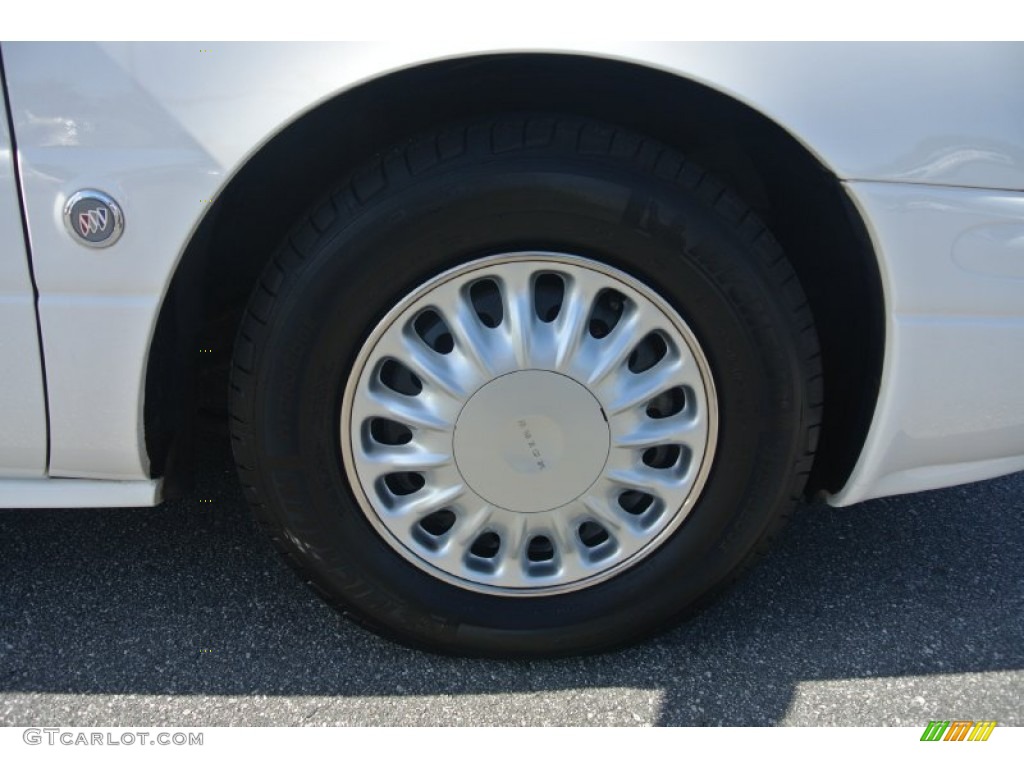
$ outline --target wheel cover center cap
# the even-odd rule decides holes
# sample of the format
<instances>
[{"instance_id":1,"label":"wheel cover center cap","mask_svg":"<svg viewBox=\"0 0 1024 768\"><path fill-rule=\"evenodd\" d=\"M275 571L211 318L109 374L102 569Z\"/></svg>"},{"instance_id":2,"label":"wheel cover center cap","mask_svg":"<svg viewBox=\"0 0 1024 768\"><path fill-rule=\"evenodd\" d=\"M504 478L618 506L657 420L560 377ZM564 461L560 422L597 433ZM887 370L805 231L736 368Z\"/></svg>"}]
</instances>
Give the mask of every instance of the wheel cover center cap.
<instances>
[{"instance_id":1,"label":"wheel cover center cap","mask_svg":"<svg viewBox=\"0 0 1024 768\"><path fill-rule=\"evenodd\" d=\"M609 455L610 437L607 422L599 403L587 388L565 375L543 370L524 370L501 376L481 388L468 400L457 421L453 441L455 461L464 480L476 493L495 506L518 512L541 512L565 505L585 492L601 474Z\"/></svg>"}]
</instances>

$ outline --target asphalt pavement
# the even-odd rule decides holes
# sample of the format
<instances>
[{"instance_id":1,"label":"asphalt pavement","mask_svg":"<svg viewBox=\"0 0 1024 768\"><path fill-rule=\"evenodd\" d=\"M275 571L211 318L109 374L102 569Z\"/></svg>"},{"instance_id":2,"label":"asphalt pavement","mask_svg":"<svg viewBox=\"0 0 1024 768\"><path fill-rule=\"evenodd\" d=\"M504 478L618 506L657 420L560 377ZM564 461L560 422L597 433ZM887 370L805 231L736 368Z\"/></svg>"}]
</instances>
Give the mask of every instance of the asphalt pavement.
<instances>
[{"instance_id":1,"label":"asphalt pavement","mask_svg":"<svg viewBox=\"0 0 1024 768\"><path fill-rule=\"evenodd\" d=\"M413 651L372 635L323 604L277 557L251 522L221 440L211 440L193 497L151 509L0 511L0 726L404 725L924 725L931 719L995 719L1002 725L1024 725L1024 474L951 489L874 501L841 510L819 504L803 507L768 557L713 607L668 633L624 651L585 658L512 662L454 659Z\"/></svg>"}]
</instances>

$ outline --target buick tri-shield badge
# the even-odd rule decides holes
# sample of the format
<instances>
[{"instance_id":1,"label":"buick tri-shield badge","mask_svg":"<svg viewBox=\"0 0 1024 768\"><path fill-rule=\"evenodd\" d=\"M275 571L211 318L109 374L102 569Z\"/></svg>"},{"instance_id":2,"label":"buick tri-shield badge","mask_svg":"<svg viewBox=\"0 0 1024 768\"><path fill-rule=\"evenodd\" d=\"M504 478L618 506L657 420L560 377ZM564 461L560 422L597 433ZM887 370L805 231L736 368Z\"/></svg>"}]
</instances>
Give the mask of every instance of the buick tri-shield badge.
<instances>
[{"instance_id":1,"label":"buick tri-shield badge","mask_svg":"<svg viewBox=\"0 0 1024 768\"><path fill-rule=\"evenodd\" d=\"M111 197L97 190L82 190L69 197L64 209L64 219L66 227L75 239L82 244L91 247L106 247L116 242L122 233L124 224L121 209Z\"/></svg>"}]
</instances>

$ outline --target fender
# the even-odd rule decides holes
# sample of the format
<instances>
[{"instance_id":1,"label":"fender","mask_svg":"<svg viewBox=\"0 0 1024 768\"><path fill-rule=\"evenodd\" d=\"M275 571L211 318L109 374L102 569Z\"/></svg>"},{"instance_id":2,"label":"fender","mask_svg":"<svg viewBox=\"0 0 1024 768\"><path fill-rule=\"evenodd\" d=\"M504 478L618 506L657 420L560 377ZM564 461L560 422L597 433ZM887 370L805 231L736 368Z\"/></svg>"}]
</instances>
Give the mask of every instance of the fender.
<instances>
[{"instance_id":1,"label":"fender","mask_svg":"<svg viewBox=\"0 0 1024 768\"><path fill-rule=\"evenodd\" d=\"M1004 99L1013 73L1024 70L1024 55L1018 46L1000 45L639 44L595 46L476 48L436 44L216 44L12 44L3 46L33 257L50 408L50 476L136 481L150 477L142 423L147 362L162 301L184 251L211 202L260 147L311 109L366 82L428 63L484 54L543 52L619 60L670 73L701 83L748 105L789 132L840 180L1024 190L1024 148L1020 139L1021 107ZM85 186L104 190L122 205L126 223L122 238L109 249L87 251L65 233L60 214L67 198Z\"/></svg>"}]
</instances>

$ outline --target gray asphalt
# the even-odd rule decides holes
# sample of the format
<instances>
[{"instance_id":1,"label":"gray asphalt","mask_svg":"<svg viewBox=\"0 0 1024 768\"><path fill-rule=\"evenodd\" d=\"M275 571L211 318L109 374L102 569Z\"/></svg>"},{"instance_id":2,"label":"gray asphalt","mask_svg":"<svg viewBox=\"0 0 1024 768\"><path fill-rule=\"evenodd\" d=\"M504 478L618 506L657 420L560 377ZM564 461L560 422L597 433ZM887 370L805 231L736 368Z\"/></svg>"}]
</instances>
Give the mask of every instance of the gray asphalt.
<instances>
[{"instance_id":1,"label":"gray asphalt","mask_svg":"<svg viewBox=\"0 0 1024 768\"><path fill-rule=\"evenodd\" d=\"M0 513L0 725L90 726L527 724L536 725L924 725L931 719L994 719L1005 725L1024 725L1024 474L947 490L869 502L848 509L806 505L767 558L716 605L677 629L629 650L595 657L544 662L503 662L451 659L405 649L357 627L323 604L282 564L251 523L226 454L211 447L192 499L140 510L31 510Z\"/></svg>"}]
</instances>

